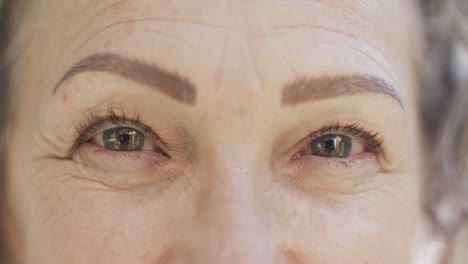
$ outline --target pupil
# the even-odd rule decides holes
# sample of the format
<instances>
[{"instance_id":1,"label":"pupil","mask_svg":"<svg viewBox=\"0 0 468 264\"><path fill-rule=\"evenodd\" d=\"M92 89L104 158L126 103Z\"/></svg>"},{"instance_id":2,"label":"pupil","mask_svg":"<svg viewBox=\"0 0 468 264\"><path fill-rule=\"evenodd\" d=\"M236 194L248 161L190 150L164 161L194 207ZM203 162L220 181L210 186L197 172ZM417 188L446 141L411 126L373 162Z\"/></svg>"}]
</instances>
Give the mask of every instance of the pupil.
<instances>
[{"instance_id":1,"label":"pupil","mask_svg":"<svg viewBox=\"0 0 468 264\"><path fill-rule=\"evenodd\" d=\"M103 132L103 137L104 145L107 149L119 151L138 151L143 149L144 143L144 135L140 132L134 129L130 128L122 127L124 128L115 128L109 129Z\"/></svg>"},{"instance_id":2,"label":"pupil","mask_svg":"<svg viewBox=\"0 0 468 264\"><path fill-rule=\"evenodd\" d=\"M348 136L336 134L328 134L318 138L311 143L311 151L313 155L324 157L333 158L344 158L348 157L351 152L352 148L352 139Z\"/></svg>"},{"instance_id":3,"label":"pupil","mask_svg":"<svg viewBox=\"0 0 468 264\"><path fill-rule=\"evenodd\" d=\"M331 138L326 141L325 142L325 149L330 150L334 150L336 146L335 145L335 140Z\"/></svg>"},{"instance_id":4,"label":"pupil","mask_svg":"<svg viewBox=\"0 0 468 264\"><path fill-rule=\"evenodd\" d=\"M120 143L128 143L126 142L130 140L130 136L128 132L126 131L122 132L119 136L119 139Z\"/></svg>"}]
</instances>

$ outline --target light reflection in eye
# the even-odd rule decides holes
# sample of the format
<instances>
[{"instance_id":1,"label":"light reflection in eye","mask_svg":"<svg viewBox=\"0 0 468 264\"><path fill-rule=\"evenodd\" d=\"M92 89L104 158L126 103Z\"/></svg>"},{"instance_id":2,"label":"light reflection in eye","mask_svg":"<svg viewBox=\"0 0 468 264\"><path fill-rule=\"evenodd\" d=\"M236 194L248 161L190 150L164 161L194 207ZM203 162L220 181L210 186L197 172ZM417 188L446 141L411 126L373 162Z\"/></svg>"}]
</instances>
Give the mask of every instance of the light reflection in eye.
<instances>
[{"instance_id":1,"label":"light reflection in eye","mask_svg":"<svg viewBox=\"0 0 468 264\"><path fill-rule=\"evenodd\" d=\"M105 130L102 134L102 138L103 146L107 149L117 151L139 151L143 150L145 139L144 134L135 129L126 127L116 127L118 128L113 128Z\"/></svg>"},{"instance_id":2,"label":"light reflection in eye","mask_svg":"<svg viewBox=\"0 0 468 264\"><path fill-rule=\"evenodd\" d=\"M365 149L364 145L358 141L353 139L352 137L341 134L325 134L313 140L308 147L305 154L328 158L346 158L352 155L360 153L366 150Z\"/></svg>"},{"instance_id":3,"label":"light reflection in eye","mask_svg":"<svg viewBox=\"0 0 468 264\"><path fill-rule=\"evenodd\" d=\"M327 134L329 135L324 135L312 141L310 145L312 154L317 156L333 158L345 158L349 156L351 152L353 144L351 138L347 136L343 135L331 134Z\"/></svg>"}]
</instances>

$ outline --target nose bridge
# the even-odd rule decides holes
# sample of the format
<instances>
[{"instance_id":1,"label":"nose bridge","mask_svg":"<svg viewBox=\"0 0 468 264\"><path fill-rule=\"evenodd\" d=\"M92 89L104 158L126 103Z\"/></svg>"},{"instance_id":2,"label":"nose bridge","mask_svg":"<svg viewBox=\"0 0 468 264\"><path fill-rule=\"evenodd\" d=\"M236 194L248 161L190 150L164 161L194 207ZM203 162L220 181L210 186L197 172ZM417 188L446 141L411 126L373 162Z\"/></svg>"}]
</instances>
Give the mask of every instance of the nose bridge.
<instances>
[{"instance_id":1,"label":"nose bridge","mask_svg":"<svg viewBox=\"0 0 468 264\"><path fill-rule=\"evenodd\" d=\"M265 178L260 169L256 168L247 158L231 163L214 159L210 163L215 165L209 166L205 172L204 183L197 204L198 214L196 218L197 223L195 229L194 237L197 259L201 263L278 263L273 260L276 254L275 238L272 222L272 214L269 209Z\"/></svg>"}]
</instances>

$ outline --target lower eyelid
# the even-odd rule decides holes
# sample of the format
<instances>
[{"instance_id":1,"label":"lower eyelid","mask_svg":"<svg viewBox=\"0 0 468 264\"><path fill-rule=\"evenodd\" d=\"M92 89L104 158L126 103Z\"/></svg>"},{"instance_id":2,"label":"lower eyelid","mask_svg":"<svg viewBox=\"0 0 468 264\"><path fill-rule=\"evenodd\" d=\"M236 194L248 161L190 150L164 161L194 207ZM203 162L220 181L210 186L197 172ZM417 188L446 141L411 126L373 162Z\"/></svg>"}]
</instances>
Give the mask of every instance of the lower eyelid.
<instances>
[{"instance_id":1,"label":"lower eyelid","mask_svg":"<svg viewBox=\"0 0 468 264\"><path fill-rule=\"evenodd\" d=\"M131 190L146 186L151 186L158 189L164 188L174 181L180 174L177 164L170 163L168 158L151 151L131 152L124 153L103 149L98 146L87 143L85 143L73 154L72 159L81 170L76 179L87 180L93 184L101 184L105 187L117 190Z\"/></svg>"},{"instance_id":2,"label":"lower eyelid","mask_svg":"<svg viewBox=\"0 0 468 264\"><path fill-rule=\"evenodd\" d=\"M80 146L75 155L75 159L87 166L96 169L108 172L112 171L116 172L131 171L141 171L163 166L169 159L168 157L154 151L140 151L128 152L108 150L100 146L89 143L86 143Z\"/></svg>"},{"instance_id":3,"label":"lower eyelid","mask_svg":"<svg viewBox=\"0 0 468 264\"><path fill-rule=\"evenodd\" d=\"M287 165L279 170L280 178L295 188L306 193L313 193L326 187L330 192L337 191L344 192L353 190L362 183L371 181L372 177L379 174L383 169L376 154L369 152L365 152L348 158L327 158L308 155L292 161Z\"/></svg>"},{"instance_id":4,"label":"lower eyelid","mask_svg":"<svg viewBox=\"0 0 468 264\"><path fill-rule=\"evenodd\" d=\"M318 168L329 168L333 169L348 168L359 167L364 165L369 162L377 162L377 158L375 154L370 152L362 152L362 153L351 156L347 158L329 158L311 155L307 155L297 158L297 160L293 160L294 163L299 162L297 163L302 163L307 162L309 166L313 166L317 169Z\"/></svg>"}]
</instances>

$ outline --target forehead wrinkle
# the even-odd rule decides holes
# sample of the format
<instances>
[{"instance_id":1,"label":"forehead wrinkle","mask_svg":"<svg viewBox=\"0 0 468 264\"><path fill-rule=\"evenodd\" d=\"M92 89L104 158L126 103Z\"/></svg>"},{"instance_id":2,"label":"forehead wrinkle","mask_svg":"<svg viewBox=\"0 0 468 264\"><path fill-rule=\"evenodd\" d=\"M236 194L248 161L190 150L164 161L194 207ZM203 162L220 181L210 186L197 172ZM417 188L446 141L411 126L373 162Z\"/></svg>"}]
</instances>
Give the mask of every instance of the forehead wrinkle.
<instances>
[{"instance_id":1,"label":"forehead wrinkle","mask_svg":"<svg viewBox=\"0 0 468 264\"><path fill-rule=\"evenodd\" d=\"M109 24L100 28L91 34L88 35L71 53L76 53L79 51L89 43L103 34L113 29L121 26L128 25L147 23L171 23L175 25L178 24L186 24L194 26L214 28L218 30L230 31L234 31L237 29L229 27L226 27L214 24L207 24L203 22L195 20L183 20L179 19L159 18L143 18L137 19L122 20ZM156 33L167 38L175 40L179 43L183 44L187 48L194 50L195 48L191 42L182 38L176 33L171 33L166 31L153 29L152 32Z\"/></svg>"},{"instance_id":2,"label":"forehead wrinkle","mask_svg":"<svg viewBox=\"0 0 468 264\"><path fill-rule=\"evenodd\" d=\"M325 14L334 22L337 21L347 21L351 18L353 23L360 22L368 23L368 20L374 18L377 11L375 7L371 8L367 2L359 1L344 2L342 1L328 1L314 0L308 1L295 1L297 4L290 4L292 2L281 3L280 7L276 13L274 17L278 17L287 13L290 18L290 14L296 14L292 18L298 20L305 20L307 21L321 17ZM297 2L303 3L300 6Z\"/></svg>"},{"instance_id":3,"label":"forehead wrinkle","mask_svg":"<svg viewBox=\"0 0 468 264\"><path fill-rule=\"evenodd\" d=\"M370 22L364 18L360 17L357 19L360 21L365 21L361 24L366 24L366 26L361 25L356 21L349 18L351 16L342 15L336 19L332 15L325 16L318 14L310 14L306 13L306 17L304 19L300 19L294 18L289 21L284 21L276 22L272 23L272 28L276 31L308 29L315 29L332 32L349 37L349 38L357 40L364 40L368 42L370 41L370 37L367 30L374 27L368 26Z\"/></svg>"},{"instance_id":4,"label":"forehead wrinkle","mask_svg":"<svg viewBox=\"0 0 468 264\"><path fill-rule=\"evenodd\" d=\"M338 34L343 35L355 40L362 40L370 42L370 37L367 30L374 27L370 26L369 18L360 12L354 11L347 11L348 9L333 7L329 7L330 4L325 4L327 15L323 16L323 10L315 11L315 9L311 7L298 11L304 14L297 13L295 9L289 11L288 13L293 13L296 15L292 16L288 15L290 21L276 21L272 23L272 26L275 31L294 30L309 29L314 29L337 33ZM316 12L313 12L309 9L312 9ZM321 1L317 1L322 5Z\"/></svg>"},{"instance_id":5,"label":"forehead wrinkle","mask_svg":"<svg viewBox=\"0 0 468 264\"><path fill-rule=\"evenodd\" d=\"M346 8L351 9L353 8L358 9L359 6L367 6L366 12L355 12L356 16L362 13L362 16L365 16L369 11L372 6L366 5L364 1L356 1L357 4L352 4L352 1L343 2L337 1L319 1L315 0L314 2L320 3L332 7L341 12L345 12ZM146 21L144 18L139 21L135 20L128 20L117 22L112 25L108 25L108 28L101 30L94 35L90 37L90 40L85 40L87 42L109 29L109 30L120 25L142 23L150 23L154 21L149 18ZM132 1L122 0L116 0L102 8L102 6L96 14L100 12L103 13L110 12L104 10L112 10L116 7L126 7L128 3L132 3ZM351 38L359 38L357 33L349 33L342 30L336 29L334 33L340 33ZM377 60L372 56L367 53L365 48L363 50L358 47L350 47L370 58L375 62ZM160 19L160 22L168 22L179 23L179 19ZM161 35L164 35L168 37L174 38L174 36L168 31L165 35L162 31ZM183 43L179 37L176 41L189 45L191 44L187 42ZM268 10L275 10L279 10L276 8L268 8ZM382 65L381 61L376 64ZM192 21L187 21L187 23L192 23ZM324 30L328 27L323 26ZM306 10L301 12L303 13L308 11ZM329 20L331 16L327 16ZM309 11L312 9L308 7ZM387 68L386 72L389 72ZM112 8L109 6L113 6ZM204 24L203 22L200 24Z\"/></svg>"},{"instance_id":6,"label":"forehead wrinkle","mask_svg":"<svg viewBox=\"0 0 468 264\"><path fill-rule=\"evenodd\" d=\"M315 0L310 3L322 6L328 10L333 10L332 15L323 16L321 12L312 12L313 8L303 8L296 13L296 8L291 9L287 12L292 12L300 15L295 16L289 21L280 21L273 24L273 30L267 36L286 35L291 32L307 36L307 31L310 31L310 35L317 34L312 31L319 31L331 33L349 39L341 40L334 44L326 43L329 45L342 46L362 55L367 58L378 66L393 80L396 73L391 65L391 54L388 53L392 40L383 30L378 30L373 21L377 21L373 10L379 9L383 9L383 3L375 3L371 4L366 1L327 1Z\"/></svg>"},{"instance_id":7,"label":"forehead wrinkle","mask_svg":"<svg viewBox=\"0 0 468 264\"><path fill-rule=\"evenodd\" d=\"M296 25L276 25L276 29L275 31L264 36L256 36L259 37L269 37L284 36L290 34L292 30L298 33L296 34L304 34L304 31L311 31L312 36L314 34L312 31L321 31L330 33L350 39L347 42L346 48L364 56L382 69L390 78L394 79L394 73L385 57L373 43L362 33L350 33L333 27L320 24L298 24ZM327 46L337 46L342 48L343 40L338 43L327 42Z\"/></svg>"},{"instance_id":8,"label":"forehead wrinkle","mask_svg":"<svg viewBox=\"0 0 468 264\"><path fill-rule=\"evenodd\" d=\"M144 23L161 22L167 22L163 20L145 19L138 19L134 20L121 21L117 22L103 27L89 36L83 41L81 43L72 53L76 53L93 40L97 38L101 35L108 32L114 28L116 28L120 26L136 24ZM190 49L195 49L192 43L182 38L176 34L172 34L162 30L152 29L152 33L156 33L160 36L175 40L179 43Z\"/></svg>"},{"instance_id":9,"label":"forehead wrinkle","mask_svg":"<svg viewBox=\"0 0 468 264\"><path fill-rule=\"evenodd\" d=\"M165 21L191 24L196 25L229 29L235 29L235 24L228 22L221 25L220 21L226 22L226 18L233 18L220 13L214 6L215 12L205 7L201 9L200 5L196 5L195 8L190 7L185 3L177 7L178 1L169 0L151 1L140 0L142 1L117 0L97 11L89 20L91 21L86 24L90 24L99 17L108 18L112 18L116 17L126 21L140 19ZM226 9L232 8L228 2ZM210 5L211 7L215 5Z\"/></svg>"},{"instance_id":10,"label":"forehead wrinkle","mask_svg":"<svg viewBox=\"0 0 468 264\"><path fill-rule=\"evenodd\" d=\"M272 17L287 17L287 20L277 19L272 23L278 27L291 27L293 25L305 27L312 26L321 26L333 28L338 31L358 37L362 38L366 38L370 41L376 42L375 45L386 47L395 35L388 35L387 33L392 31L394 24L407 25L396 20L394 23L385 23L385 19L389 19L389 15L396 15L394 5L385 1L333 1L314 0L310 1L299 1L304 5L283 4L284 8L279 9ZM403 18L401 22L405 22Z\"/></svg>"},{"instance_id":11,"label":"forehead wrinkle","mask_svg":"<svg viewBox=\"0 0 468 264\"><path fill-rule=\"evenodd\" d=\"M130 1L128 0L117 0L108 5L103 7L104 8L99 9L87 19L86 23L80 28L84 29L87 28L98 16L102 16L103 15L109 10L125 2ZM102 1L95 1L92 3L96 2L100 3Z\"/></svg>"},{"instance_id":12,"label":"forehead wrinkle","mask_svg":"<svg viewBox=\"0 0 468 264\"><path fill-rule=\"evenodd\" d=\"M97 1L90 2L83 13L92 13L84 22L77 26L72 36L71 44L76 47L71 49L72 54L78 51L89 42L103 33L118 26L142 23L172 23L175 25L184 25L228 31L236 31L239 27L239 23L235 23L231 20L226 21L226 16L211 12L214 17L206 15L201 16L197 14L197 9L184 8L176 6L177 1L150 1L152 2L121 0L117 0L97 9L97 12L89 11L91 5ZM161 34L179 41L185 45L190 46L189 40L182 41L181 37L169 32L163 32L161 29ZM77 41L80 44L72 44ZM229 5L225 8L229 10ZM130 5L134 3L138 4Z\"/></svg>"}]
</instances>

